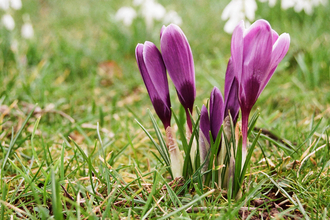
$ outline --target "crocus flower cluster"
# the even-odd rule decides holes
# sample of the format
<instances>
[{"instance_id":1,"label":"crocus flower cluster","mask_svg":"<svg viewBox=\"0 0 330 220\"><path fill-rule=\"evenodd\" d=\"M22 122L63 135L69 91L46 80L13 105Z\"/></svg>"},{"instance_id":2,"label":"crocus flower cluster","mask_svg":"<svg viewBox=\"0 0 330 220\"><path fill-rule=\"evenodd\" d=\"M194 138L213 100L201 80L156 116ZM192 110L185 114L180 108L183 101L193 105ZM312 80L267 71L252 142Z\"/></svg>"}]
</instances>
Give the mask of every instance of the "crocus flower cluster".
<instances>
[{"instance_id":1,"label":"crocus flower cluster","mask_svg":"<svg viewBox=\"0 0 330 220\"><path fill-rule=\"evenodd\" d=\"M201 171L206 171L210 165L208 155L216 140L221 138L220 144L213 149L218 149L217 156L217 165L224 165L226 154L230 155L226 170L225 176L234 177L235 163L234 153L237 149L232 147L228 153L225 144L225 139L230 140L232 133L232 125L236 125L239 115L239 110L241 109L242 165L244 167L248 144L248 123L249 115L258 98L270 79L279 63L284 57L289 49L290 39L289 35L285 33L279 36L266 20L258 20L247 29L245 29L243 20L235 29L232 37L231 48L231 56L228 63L225 79L224 98L218 88L214 87L210 95L209 110L203 104L200 115L198 143L199 141L200 164L204 164ZM194 64L192 53L187 38L179 27L172 24L167 27L163 27L160 34L161 54L153 43L147 42L136 46L136 59L143 79L156 112L163 124L166 131L167 143L171 158L173 176L178 177L182 175L182 165L183 157L177 145L170 125L171 117L171 108L166 70L174 83L179 100L186 111L187 125L187 131L192 133L192 119L193 107L196 95ZM217 183L226 187L228 181L221 180L221 174ZM197 149L192 147L191 155L197 155ZM222 125L223 132L219 133ZM186 137L189 141L190 136Z\"/></svg>"},{"instance_id":2,"label":"crocus flower cluster","mask_svg":"<svg viewBox=\"0 0 330 220\"><path fill-rule=\"evenodd\" d=\"M193 58L190 46L183 32L177 25L172 24L161 29L160 38L162 55L152 42L146 42L143 44L138 44L136 48L136 59L143 79L156 113L163 123L166 132L168 151L169 149L171 160L173 177L182 177L183 161L182 155L177 145L170 125L171 115L171 107L166 70L166 68L174 84L180 101L185 109L187 116L187 124L191 135L192 128L190 114L192 114L196 91L195 86L195 76Z\"/></svg>"},{"instance_id":3,"label":"crocus flower cluster","mask_svg":"<svg viewBox=\"0 0 330 220\"><path fill-rule=\"evenodd\" d=\"M235 126L238 116L239 109L241 109L242 119L242 167L244 164L247 153L248 131L248 121L251 110L258 98L270 79L279 63L284 57L289 49L290 39L289 35L285 33L280 36L273 30L267 21L263 20L258 20L249 28L245 30L243 20L235 29L232 38L231 53L231 57L228 63L225 81L225 103L223 100L220 90L215 87L211 93L210 102L210 118L207 117L207 109L203 106L200 121L200 142L199 147L201 152L200 157L201 161L207 160L205 152L210 148L210 141L207 130L211 131L212 139L216 139L222 124L224 128L224 134L229 140L231 134L229 113ZM220 152L218 156L218 164L223 164L227 151L223 140L220 148ZM233 157L234 149L231 147L231 156L227 171L227 175L233 175L229 170L234 171L235 161ZM222 180L219 174L219 185L221 185ZM225 187L229 182L224 182Z\"/></svg>"},{"instance_id":4,"label":"crocus flower cluster","mask_svg":"<svg viewBox=\"0 0 330 220\"><path fill-rule=\"evenodd\" d=\"M230 139L231 131L231 124L230 117L235 125L238 117L239 108L238 95L238 84L237 80L234 76L233 68L231 59L228 64L226 73L225 82L225 101L224 101L220 90L216 87L214 87L211 93L209 106L210 110L210 114L208 115L207 107L203 106L201 111L200 122L199 148L200 152L200 161L204 161L208 159L206 157L210 147L210 138L209 134L211 134L213 142L217 139L218 134L220 130L221 125L224 125L224 134L228 140ZM224 138L222 138L222 142L219 147L219 152L217 161L220 165L224 164L227 151L224 142ZM219 177L219 185L221 186L222 179L220 174ZM206 171L207 167L208 166L204 166L202 170Z\"/></svg>"}]
</instances>

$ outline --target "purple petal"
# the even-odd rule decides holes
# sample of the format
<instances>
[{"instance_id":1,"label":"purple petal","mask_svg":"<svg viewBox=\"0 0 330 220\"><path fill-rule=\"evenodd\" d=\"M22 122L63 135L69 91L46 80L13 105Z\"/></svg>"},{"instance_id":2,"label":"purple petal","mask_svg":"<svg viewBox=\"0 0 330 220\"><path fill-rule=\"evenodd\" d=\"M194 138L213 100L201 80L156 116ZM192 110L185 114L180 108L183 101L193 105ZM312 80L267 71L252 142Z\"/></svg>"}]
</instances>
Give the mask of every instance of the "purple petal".
<instances>
[{"instance_id":1,"label":"purple petal","mask_svg":"<svg viewBox=\"0 0 330 220\"><path fill-rule=\"evenodd\" d=\"M271 59L272 49L272 37L273 35L272 30L268 22L264 20L258 20L247 30L245 32L244 40L243 63L243 69L242 76L240 84L240 90L244 90L240 92L240 100L244 99L245 104L244 108L248 109L254 105L258 97L261 82L266 78L270 63Z\"/></svg>"},{"instance_id":2,"label":"purple petal","mask_svg":"<svg viewBox=\"0 0 330 220\"><path fill-rule=\"evenodd\" d=\"M272 45L274 45L274 44L277 40L279 36L277 32L276 31L272 29L272 38L273 36L272 41Z\"/></svg>"},{"instance_id":3,"label":"purple petal","mask_svg":"<svg viewBox=\"0 0 330 220\"><path fill-rule=\"evenodd\" d=\"M160 32L160 38L162 38L163 31L167 28L165 27L167 26L163 25Z\"/></svg>"},{"instance_id":4,"label":"purple petal","mask_svg":"<svg viewBox=\"0 0 330 220\"><path fill-rule=\"evenodd\" d=\"M231 45L231 54L232 54L231 58L234 65L233 67L235 76L238 80L240 82L242 71L243 55L244 41L243 36L245 28L244 27L244 23L242 20L237 26L234 31L232 36Z\"/></svg>"},{"instance_id":5,"label":"purple petal","mask_svg":"<svg viewBox=\"0 0 330 220\"><path fill-rule=\"evenodd\" d=\"M188 109L192 112L193 105L195 98L196 94L195 83L195 77L193 56L191 50L190 46L183 32L177 25L172 24L162 29L161 36L161 49L163 58L165 65L178 93L180 102L184 106L186 110Z\"/></svg>"},{"instance_id":6,"label":"purple petal","mask_svg":"<svg viewBox=\"0 0 330 220\"><path fill-rule=\"evenodd\" d=\"M270 25L265 20L259 20L254 23L245 35L244 40L243 61L244 59L243 67L243 71L242 75L243 77L251 75L264 75L268 68L271 59L272 47L272 31Z\"/></svg>"},{"instance_id":7,"label":"purple petal","mask_svg":"<svg viewBox=\"0 0 330 220\"><path fill-rule=\"evenodd\" d=\"M200 130L206 138L208 142L209 144L210 142L210 138L209 134L210 130L210 121L207 108L203 105L201 110L200 121Z\"/></svg>"},{"instance_id":8,"label":"purple petal","mask_svg":"<svg viewBox=\"0 0 330 220\"><path fill-rule=\"evenodd\" d=\"M155 45L152 43L147 41L144 43L143 52L143 58L150 77L152 81L153 84L157 89L158 94L167 105L170 106L169 92L168 81L167 77L166 70L162 57L159 51Z\"/></svg>"},{"instance_id":9,"label":"purple petal","mask_svg":"<svg viewBox=\"0 0 330 220\"><path fill-rule=\"evenodd\" d=\"M229 99L228 98L229 92L232 85L233 79L235 78L233 62L232 63L232 58L230 58L228 62L225 76L224 92L225 100Z\"/></svg>"},{"instance_id":10,"label":"purple petal","mask_svg":"<svg viewBox=\"0 0 330 220\"><path fill-rule=\"evenodd\" d=\"M243 90L243 87L245 92L246 90L246 95L240 96L240 106L242 111L250 112L258 97L260 93L259 92L261 87L260 83L261 83L259 79L253 76L251 76L248 78L243 82L245 84L240 85L241 90Z\"/></svg>"},{"instance_id":11,"label":"purple petal","mask_svg":"<svg viewBox=\"0 0 330 220\"><path fill-rule=\"evenodd\" d=\"M147 47L142 44L138 44L135 51L136 58L139 69L152 103L156 112L156 113L161 120L164 125L165 129L170 126L171 114L171 106L170 102L166 72L160 53L157 48L152 46L152 43L147 43ZM154 63L148 60L151 56Z\"/></svg>"},{"instance_id":12,"label":"purple petal","mask_svg":"<svg viewBox=\"0 0 330 220\"><path fill-rule=\"evenodd\" d=\"M187 81L182 84L180 91L177 90L178 97L180 102L186 108L184 109L189 109L189 110L192 115L193 109L193 105L195 98L196 97L192 94L195 94L195 86L190 83L190 82Z\"/></svg>"},{"instance_id":13,"label":"purple petal","mask_svg":"<svg viewBox=\"0 0 330 220\"><path fill-rule=\"evenodd\" d=\"M288 51L289 50L290 42L290 35L286 33L284 33L280 35L280 36L273 46L273 48L271 56L271 60L268 72L267 77L264 78L261 83L261 88L259 92L259 96L269 81L278 65L282 60Z\"/></svg>"},{"instance_id":14,"label":"purple petal","mask_svg":"<svg viewBox=\"0 0 330 220\"><path fill-rule=\"evenodd\" d=\"M222 95L220 91L217 87L214 87L211 93L210 100L210 119L211 131L213 139L214 140L216 140L218 134L221 126L223 122L224 114L224 103Z\"/></svg>"},{"instance_id":15,"label":"purple petal","mask_svg":"<svg viewBox=\"0 0 330 220\"><path fill-rule=\"evenodd\" d=\"M271 69L272 69L279 64L279 62L283 59L287 52L289 48L290 44L290 35L286 33L283 33L278 39L273 46L272 54L271 59Z\"/></svg>"},{"instance_id":16,"label":"purple petal","mask_svg":"<svg viewBox=\"0 0 330 220\"><path fill-rule=\"evenodd\" d=\"M230 113L235 126L236 123L239 111L240 106L239 108L238 91L238 82L236 78L234 73L234 69L231 57L230 59L227 68L225 79L225 89L224 93L225 97L225 107L224 118Z\"/></svg>"}]
</instances>

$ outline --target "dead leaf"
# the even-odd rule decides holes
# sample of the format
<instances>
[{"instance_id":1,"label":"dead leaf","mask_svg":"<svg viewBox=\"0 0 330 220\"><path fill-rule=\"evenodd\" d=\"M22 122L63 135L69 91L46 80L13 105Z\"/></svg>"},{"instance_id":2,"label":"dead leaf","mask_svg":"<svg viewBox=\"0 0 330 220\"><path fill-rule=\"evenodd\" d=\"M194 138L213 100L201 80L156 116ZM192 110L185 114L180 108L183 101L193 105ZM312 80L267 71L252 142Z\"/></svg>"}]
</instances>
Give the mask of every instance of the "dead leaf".
<instances>
[{"instance_id":1,"label":"dead leaf","mask_svg":"<svg viewBox=\"0 0 330 220\"><path fill-rule=\"evenodd\" d=\"M83 143L84 139L85 139L84 136L77 131L76 130L72 132L71 132L69 136L70 138L74 140L77 144L79 144Z\"/></svg>"},{"instance_id":2,"label":"dead leaf","mask_svg":"<svg viewBox=\"0 0 330 220\"><path fill-rule=\"evenodd\" d=\"M101 85L106 86L113 84L113 79L116 78L122 78L122 71L118 64L114 61L110 61L105 61L101 63L99 63L98 68L98 74L102 77L101 81Z\"/></svg>"},{"instance_id":3,"label":"dead leaf","mask_svg":"<svg viewBox=\"0 0 330 220\"><path fill-rule=\"evenodd\" d=\"M317 166L317 163L311 156L310 159L314 166Z\"/></svg>"}]
</instances>

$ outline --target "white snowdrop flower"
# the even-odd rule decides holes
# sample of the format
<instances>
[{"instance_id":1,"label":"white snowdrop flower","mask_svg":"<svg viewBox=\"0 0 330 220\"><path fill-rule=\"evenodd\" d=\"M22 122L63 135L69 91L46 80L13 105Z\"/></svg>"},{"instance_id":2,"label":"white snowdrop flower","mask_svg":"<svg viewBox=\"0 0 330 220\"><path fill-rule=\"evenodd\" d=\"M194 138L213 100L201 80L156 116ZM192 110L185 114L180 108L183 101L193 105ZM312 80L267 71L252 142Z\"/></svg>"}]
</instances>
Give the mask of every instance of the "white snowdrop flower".
<instances>
[{"instance_id":1,"label":"white snowdrop flower","mask_svg":"<svg viewBox=\"0 0 330 220\"><path fill-rule=\"evenodd\" d=\"M304 10L306 14L312 14L314 6L315 7L320 5L325 5L327 2L327 0L282 0L281 2L281 6L283 10L285 10L292 7L296 12L300 12L303 10Z\"/></svg>"},{"instance_id":2,"label":"white snowdrop flower","mask_svg":"<svg viewBox=\"0 0 330 220\"><path fill-rule=\"evenodd\" d=\"M224 10L222 14L222 19L225 20L229 19L228 20L226 23L224 27L225 32L230 33L232 33L239 21L244 20L244 13L241 12L241 9L242 5L240 4L238 4L233 1L231 2L230 2ZM235 16L232 15L235 14Z\"/></svg>"},{"instance_id":3,"label":"white snowdrop flower","mask_svg":"<svg viewBox=\"0 0 330 220\"><path fill-rule=\"evenodd\" d=\"M15 28L15 22L13 18L10 14L5 14L4 16L3 14L2 21L2 22L6 28L6 29L11 31L12 30Z\"/></svg>"},{"instance_id":4,"label":"white snowdrop flower","mask_svg":"<svg viewBox=\"0 0 330 220\"><path fill-rule=\"evenodd\" d=\"M145 1L142 8L142 15L145 17L149 17L153 19L160 20L163 18L166 12L166 9L160 4L153 1L155 0L145 0Z\"/></svg>"},{"instance_id":5,"label":"white snowdrop flower","mask_svg":"<svg viewBox=\"0 0 330 220\"><path fill-rule=\"evenodd\" d=\"M281 3L281 7L284 11L285 10L294 6L295 4L295 0L282 0Z\"/></svg>"},{"instance_id":6,"label":"white snowdrop flower","mask_svg":"<svg viewBox=\"0 0 330 220\"><path fill-rule=\"evenodd\" d=\"M294 10L297 12L299 12L303 10L305 11L305 13L310 15L311 14L313 10L313 6L311 2L308 0L299 0L301 1L296 1L296 3L294 7Z\"/></svg>"},{"instance_id":7,"label":"white snowdrop flower","mask_svg":"<svg viewBox=\"0 0 330 220\"><path fill-rule=\"evenodd\" d=\"M170 10L171 11L167 12L163 20L164 24L167 24L165 25L172 23L177 25L181 25L182 23L182 19L178 14L176 11Z\"/></svg>"},{"instance_id":8,"label":"white snowdrop flower","mask_svg":"<svg viewBox=\"0 0 330 220\"><path fill-rule=\"evenodd\" d=\"M12 8L16 10L20 10L22 8L22 4L21 0L10 0L11 6Z\"/></svg>"},{"instance_id":9,"label":"white snowdrop flower","mask_svg":"<svg viewBox=\"0 0 330 220\"><path fill-rule=\"evenodd\" d=\"M0 0L0 8L6 11L7 10L9 9L9 0Z\"/></svg>"},{"instance_id":10,"label":"white snowdrop flower","mask_svg":"<svg viewBox=\"0 0 330 220\"><path fill-rule=\"evenodd\" d=\"M241 0L235 1L237 0L232 0L225 8L223 11L221 16L222 20L226 20L230 18L231 16L232 18L232 12L236 12L241 11L242 4L241 6L240 1Z\"/></svg>"},{"instance_id":11,"label":"white snowdrop flower","mask_svg":"<svg viewBox=\"0 0 330 220\"><path fill-rule=\"evenodd\" d=\"M163 19L164 15L165 17L166 11L166 10L163 5L162 5L158 3L154 2L153 7L153 18L154 16L155 20L159 20L158 21L162 19Z\"/></svg>"},{"instance_id":12,"label":"white snowdrop flower","mask_svg":"<svg viewBox=\"0 0 330 220\"><path fill-rule=\"evenodd\" d=\"M135 10L131 7L121 7L117 12L115 16L115 19L118 21L122 21L125 26L130 26L135 18L136 18L137 14Z\"/></svg>"},{"instance_id":13,"label":"white snowdrop flower","mask_svg":"<svg viewBox=\"0 0 330 220\"><path fill-rule=\"evenodd\" d=\"M244 16L242 13L241 16L238 16L230 18L226 23L224 27L224 31L228 33L232 33L239 22L239 21L244 20Z\"/></svg>"},{"instance_id":14,"label":"white snowdrop flower","mask_svg":"<svg viewBox=\"0 0 330 220\"><path fill-rule=\"evenodd\" d=\"M297 12L301 12L303 10L305 2L303 1L305 0L300 1L296 2L296 4L294 6L294 10Z\"/></svg>"},{"instance_id":15,"label":"white snowdrop flower","mask_svg":"<svg viewBox=\"0 0 330 220\"><path fill-rule=\"evenodd\" d=\"M257 9L257 5L255 1L256 0L244 0L244 4L245 14L247 18L251 21L253 21L255 18L255 12Z\"/></svg>"},{"instance_id":16,"label":"white snowdrop flower","mask_svg":"<svg viewBox=\"0 0 330 220\"><path fill-rule=\"evenodd\" d=\"M33 27L31 23L26 23L22 25L21 29L21 33L22 37L26 39L30 39L33 38L34 34L34 32Z\"/></svg>"},{"instance_id":17,"label":"white snowdrop flower","mask_svg":"<svg viewBox=\"0 0 330 220\"><path fill-rule=\"evenodd\" d=\"M248 24L248 20L253 21L255 17L255 12L257 8L257 4L256 4L255 0L232 0L225 8L221 16L222 20L228 20L225 25L224 30L228 33L232 33L235 28L240 21L245 20Z\"/></svg>"},{"instance_id":18,"label":"white snowdrop flower","mask_svg":"<svg viewBox=\"0 0 330 220\"><path fill-rule=\"evenodd\" d=\"M269 0L269 5L270 7L274 7L276 4L276 0Z\"/></svg>"},{"instance_id":19,"label":"white snowdrop flower","mask_svg":"<svg viewBox=\"0 0 330 220\"><path fill-rule=\"evenodd\" d=\"M268 3L270 7L274 7L276 3L276 0L258 0L261 2L268 2Z\"/></svg>"},{"instance_id":20,"label":"white snowdrop flower","mask_svg":"<svg viewBox=\"0 0 330 220\"><path fill-rule=\"evenodd\" d=\"M138 6L142 4L144 1L145 0L133 0L133 4L134 6Z\"/></svg>"},{"instance_id":21,"label":"white snowdrop flower","mask_svg":"<svg viewBox=\"0 0 330 220\"><path fill-rule=\"evenodd\" d=\"M313 11L313 3L310 1L305 1L304 8L305 13L309 15L311 15Z\"/></svg>"},{"instance_id":22,"label":"white snowdrop flower","mask_svg":"<svg viewBox=\"0 0 330 220\"><path fill-rule=\"evenodd\" d=\"M166 11L164 7L160 4L153 1L155 0L145 0L145 2L143 3L141 11L143 16L145 19L146 25L149 30L153 27L153 20L161 20L165 15Z\"/></svg>"}]
</instances>

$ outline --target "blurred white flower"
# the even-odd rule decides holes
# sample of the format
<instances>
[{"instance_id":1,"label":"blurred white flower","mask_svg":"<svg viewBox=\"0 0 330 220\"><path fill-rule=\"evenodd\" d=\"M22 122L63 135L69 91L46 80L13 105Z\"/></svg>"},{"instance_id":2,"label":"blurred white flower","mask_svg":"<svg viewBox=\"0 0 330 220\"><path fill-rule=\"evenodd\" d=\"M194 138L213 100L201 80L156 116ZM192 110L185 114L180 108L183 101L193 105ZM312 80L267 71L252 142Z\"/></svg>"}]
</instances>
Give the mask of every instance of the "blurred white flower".
<instances>
[{"instance_id":1,"label":"blurred white flower","mask_svg":"<svg viewBox=\"0 0 330 220\"><path fill-rule=\"evenodd\" d=\"M115 16L116 20L124 22L125 26L130 26L135 18L138 16L144 18L147 29L149 32L152 28L155 20L157 21L161 21L166 24L173 23L179 25L182 23L182 19L175 11L171 10L167 12L164 6L158 3L157 0L132 0L133 6L136 6L137 11L130 7L123 7L118 10Z\"/></svg>"},{"instance_id":2,"label":"blurred white flower","mask_svg":"<svg viewBox=\"0 0 330 220\"><path fill-rule=\"evenodd\" d=\"M22 25L21 29L21 33L22 37L26 39L30 39L33 38L34 34L34 32L33 27L31 23L26 23Z\"/></svg>"},{"instance_id":3,"label":"blurred white flower","mask_svg":"<svg viewBox=\"0 0 330 220\"><path fill-rule=\"evenodd\" d=\"M11 6L12 8L16 10L20 10L22 8L22 4L21 0L10 0Z\"/></svg>"},{"instance_id":4,"label":"blurred white flower","mask_svg":"<svg viewBox=\"0 0 330 220\"><path fill-rule=\"evenodd\" d=\"M147 29L151 29L153 27L153 23L154 19L157 20L161 20L164 16L166 14L166 10L162 5L158 3L153 0L145 0L142 5L141 11L142 15L145 19Z\"/></svg>"},{"instance_id":5,"label":"blurred white flower","mask_svg":"<svg viewBox=\"0 0 330 220\"><path fill-rule=\"evenodd\" d=\"M2 21L2 22L6 28L7 29L11 31L12 30L15 28L15 22L13 18L10 14L5 14L4 16L3 14Z\"/></svg>"},{"instance_id":6,"label":"blurred white flower","mask_svg":"<svg viewBox=\"0 0 330 220\"><path fill-rule=\"evenodd\" d=\"M118 21L122 21L124 25L129 26L131 25L134 19L137 15L136 11L131 7L121 7L117 12L115 16L115 19Z\"/></svg>"},{"instance_id":7,"label":"blurred white flower","mask_svg":"<svg viewBox=\"0 0 330 220\"><path fill-rule=\"evenodd\" d=\"M255 1L256 0L243 0L244 4L244 11L247 18L251 21L253 21L255 18L255 12L257 9L257 5Z\"/></svg>"},{"instance_id":8,"label":"blurred white flower","mask_svg":"<svg viewBox=\"0 0 330 220\"><path fill-rule=\"evenodd\" d=\"M255 12L257 8L257 4L256 4L255 0L232 0L225 8L221 16L222 20L228 20L225 25L224 30L228 33L232 33L236 26L241 20L245 20L247 25L248 23L249 25L249 21L253 21L255 17Z\"/></svg>"},{"instance_id":9,"label":"blurred white flower","mask_svg":"<svg viewBox=\"0 0 330 220\"><path fill-rule=\"evenodd\" d=\"M138 6L142 4L144 0L133 0L133 4L134 6Z\"/></svg>"},{"instance_id":10,"label":"blurred white flower","mask_svg":"<svg viewBox=\"0 0 330 220\"><path fill-rule=\"evenodd\" d=\"M225 25L224 30L228 33L232 33L237 24L242 20L245 20L245 22L254 21L257 8L256 0L231 0L228 4L223 11L222 16L221 15L222 20L228 20ZM281 0L281 7L284 11L289 8L293 8L297 12L304 10L306 14L312 14L314 7L321 5L326 5L329 0ZM275 6L277 0L258 0L261 2L268 2L269 6L271 7Z\"/></svg>"},{"instance_id":11,"label":"blurred white flower","mask_svg":"<svg viewBox=\"0 0 330 220\"><path fill-rule=\"evenodd\" d=\"M178 14L176 11L170 10L171 11L167 12L163 20L163 21L165 25L168 24L172 23L177 25L181 25L182 23L182 19Z\"/></svg>"},{"instance_id":12,"label":"blurred white flower","mask_svg":"<svg viewBox=\"0 0 330 220\"><path fill-rule=\"evenodd\" d=\"M0 8L4 10L8 10L9 8L9 0L0 0Z\"/></svg>"},{"instance_id":13,"label":"blurred white flower","mask_svg":"<svg viewBox=\"0 0 330 220\"><path fill-rule=\"evenodd\" d=\"M269 5L270 7L274 7L276 3L276 0L269 0ZM289 1L290 0L288 0L288 1Z\"/></svg>"},{"instance_id":14,"label":"blurred white flower","mask_svg":"<svg viewBox=\"0 0 330 220\"><path fill-rule=\"evenodd\" d=\"M261 2L269 2L269 6L272 7L276 5L276 0L258 0ZM288 0L286 1L290 1L292 0Z\"/></svg>"},{"instance_id":15,"label":"blurred white flower","mask_svg":"<svg viewBox=\"0 0 330 220\"><path fill-rule=\"evenodd\" d=\"M312 5L310 1L297 1L294 7L294 10L297 12L299 12L303 10L308 14L311 14L312 12Z\"/></svg>"},{"instance_id":16,"label":"blurred white flower","mask_svg":"<svg viewBox=\"0 0 330 220\"><path fill-rule=\"evenodd\" d=\"M289 8L295 8L293 9L297 12L304 10L306 14L310 14L313 12L313 8L318 6L321 5L325 5L327 2L327 0L281 0L281 7L284 11L285 10ZM276 4L276 0L258 0L261 2L269 2L269 6L272 7Z\"/></svg>"},{"instance_id":17,"label":"blurred white flower","mask_svg":"<svg viewBox=\"0 0 330 220\"><path fill-rule=\"evenodd\" d=\"M306 14L312 14L314 6L315 7L321 5L325 5L327 2L327 0L292 0L290 1L295 2L292 4L291 2L291 7L293 7L296 12L300 12L300 11L304 10ZM282 0L282 8L284 9L288 8L288 4L287 6L284 0ZM287 7L286 8L284 7L283 6L283 5Z\"/></svg>"},{"instance_id":18,"label":"blurred white flower","mask_svg":"<svg viewBox=\"0 0 330 220\"><path fill-rule=\"evenodd\" d=\"M145 0L145 1L142 13L144 13L144 16L148 16L149 15L156 20L161 20L164 16L166 12L166 10L163 5L162 5L158 3L153 0Z\"/></svg>"},{"instance_id":19,"label":"blurred white flower","mask_svg":"<svg viewBox=\"0 0 330 220\"><path fill-rule=\"evenodd\" d=\"M281 8L285 10L294 6L295 4L295 0L284 0L286 1L282 1L281 4Z\"/></svg>"}]
</instances>

